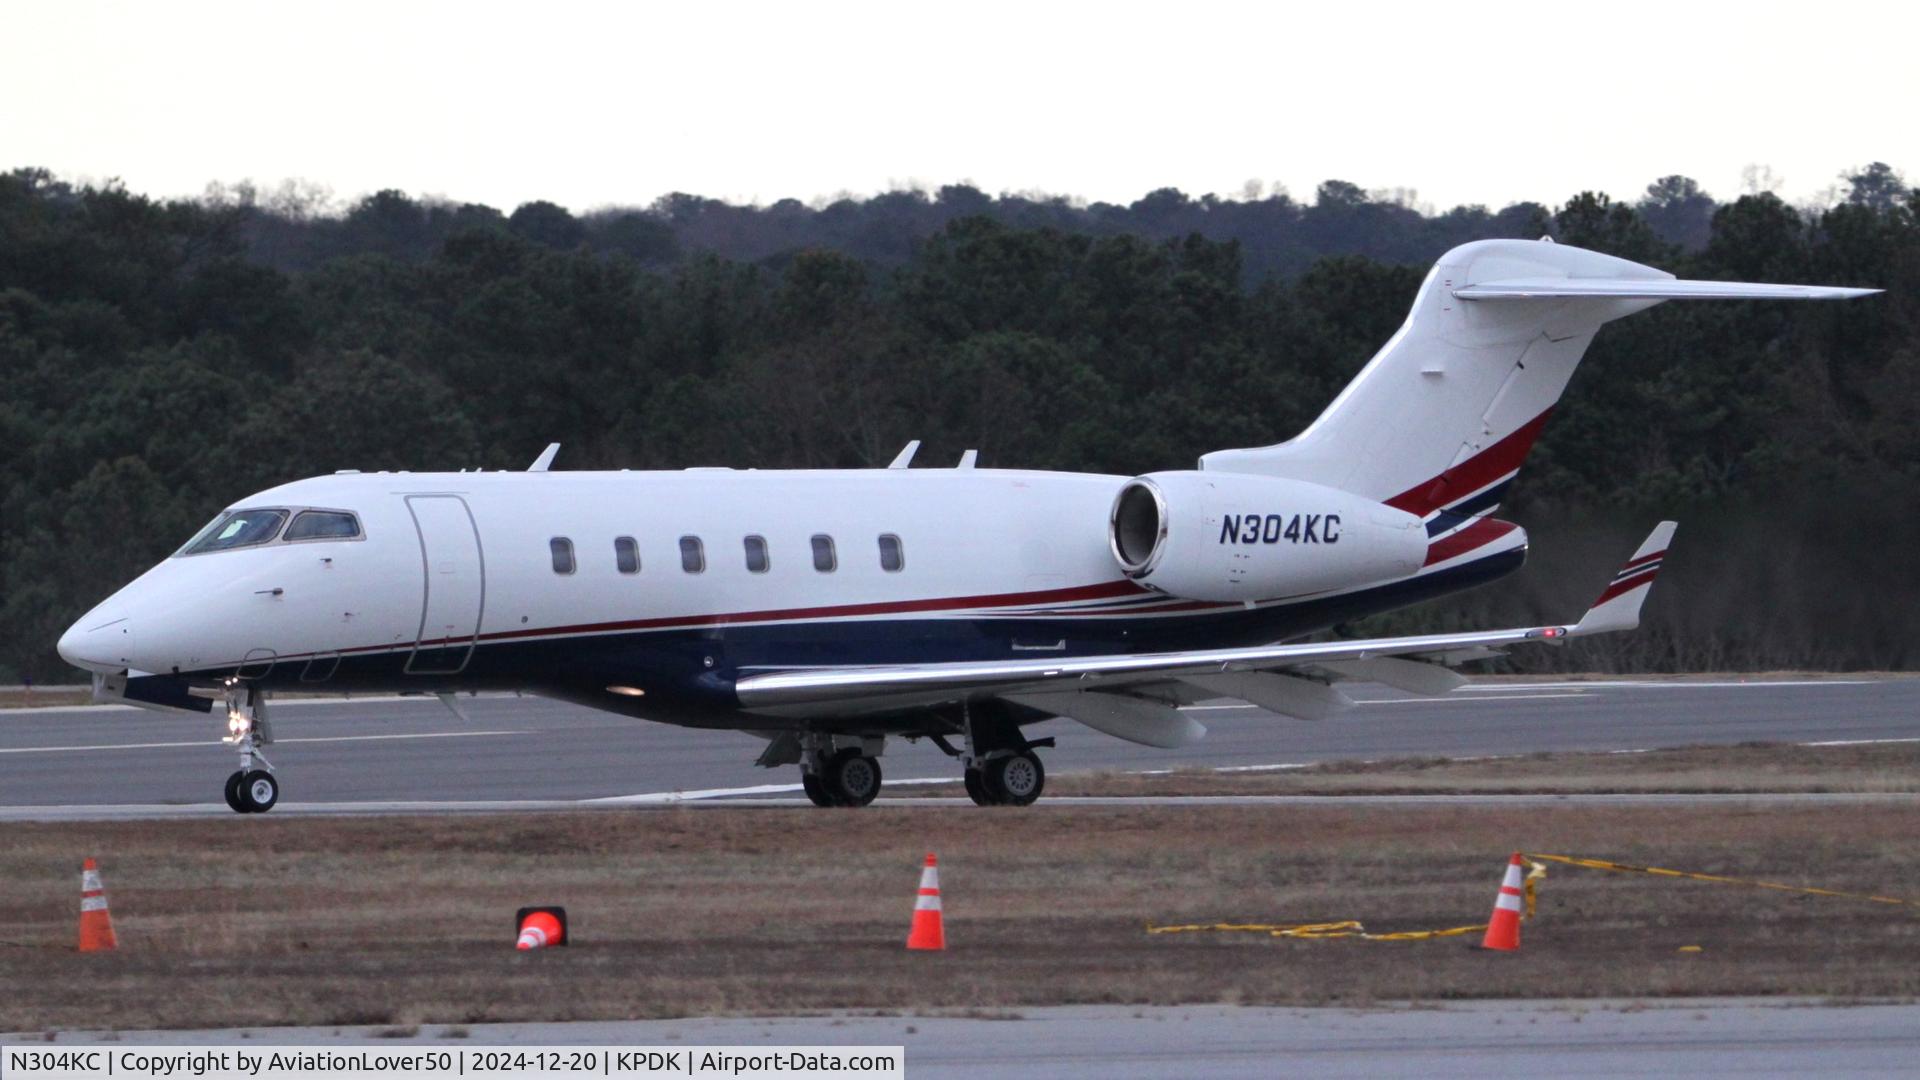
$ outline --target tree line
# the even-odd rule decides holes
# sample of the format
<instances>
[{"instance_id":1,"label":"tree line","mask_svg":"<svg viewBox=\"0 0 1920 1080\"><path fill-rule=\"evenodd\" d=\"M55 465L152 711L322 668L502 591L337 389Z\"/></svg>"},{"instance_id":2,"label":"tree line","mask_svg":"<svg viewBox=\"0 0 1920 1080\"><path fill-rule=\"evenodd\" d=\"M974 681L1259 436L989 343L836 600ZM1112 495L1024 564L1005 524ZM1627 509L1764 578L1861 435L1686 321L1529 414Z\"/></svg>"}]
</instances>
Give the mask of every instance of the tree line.
<instances>
[{"instance_id":1,"label":"tree line","mask_svg":"<svg viewBox=\"0 0 1920 1080\"><path fill-rule=\"evenodd\" d=\"M985 195L967 188L758 209L676 195L647 210L578 216L545 202L503 212L378 193L337 214L243 189L169 201L20 168L0 179L0 680L72 678L51 645L70 621L244 494L293 478L341 469L522 468L549 440L565 443L561 467L873 467L917 437L927 464L979 447L981 465L1132 473L1189 466L1205 450L1273 442L1299 431L1395 330L1433 256L1468 238L1547 235L1696 277L1877 286L1887 295L1843 304L1670 304L1603 330L1503 511L1536 539L1529 568L1497 586L1346 630L1394 631L1574 618L1653 519L1679 517L1681 535L1641 633L1522 656L1525 667L1638 670L1913 667L1919 633L1920 563L1910 554L1920 506L1920 193L1883 164L1859 171L1832 207L1799 210L1764 192L1718 203L1685 178L1664 178L1633 203L1584 192L1559 205L1427 212L1330 181L1308 206L1274 195L1232 201L1159 191L1125 208Z\"/></svg>"}]
</instances>

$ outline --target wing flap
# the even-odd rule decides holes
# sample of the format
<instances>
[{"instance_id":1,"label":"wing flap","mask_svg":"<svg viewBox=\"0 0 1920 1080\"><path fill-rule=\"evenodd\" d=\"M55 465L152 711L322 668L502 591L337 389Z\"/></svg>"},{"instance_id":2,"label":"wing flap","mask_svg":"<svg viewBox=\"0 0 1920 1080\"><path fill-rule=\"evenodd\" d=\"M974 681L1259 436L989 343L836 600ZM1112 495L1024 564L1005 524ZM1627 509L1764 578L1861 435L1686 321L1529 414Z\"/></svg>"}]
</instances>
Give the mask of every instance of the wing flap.
<instances>
[{"instance_id":1,"label":"wing flap","mask_svg":"<svg viewBox=\"0 0 1920 1080\"><path fill-rule=\"evenodd\" d=\"M1074 720L1109 735L1139 744L1169 749L1190 745L1205 736L1207 728L1167 704L1129 695L1069 689L1061 692L1001 694L1002 699Z\"/></svg>"},{"instance_id":2,"label":"wing flap","mask_svg":"<svg viewBox=\"0 0 1920 1080\"><path fill-rule=\"evenodd\" d=\"M1333 686L1299 677L1260 671L1235 671L1201 676L1189 676L1182 681L1212 696L1232 698L1252 704L1275 713L1311 721L1330 719L1352 707L1353 701Z\"/></svg>"}]
</instances>

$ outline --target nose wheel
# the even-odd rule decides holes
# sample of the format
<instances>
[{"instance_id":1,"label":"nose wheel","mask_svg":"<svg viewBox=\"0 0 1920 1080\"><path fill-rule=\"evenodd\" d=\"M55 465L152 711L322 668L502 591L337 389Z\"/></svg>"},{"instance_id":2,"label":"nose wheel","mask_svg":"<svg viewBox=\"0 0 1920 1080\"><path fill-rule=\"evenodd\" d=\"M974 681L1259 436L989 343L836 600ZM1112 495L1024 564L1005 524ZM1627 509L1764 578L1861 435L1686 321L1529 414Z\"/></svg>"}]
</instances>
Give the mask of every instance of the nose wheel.
<instances>
[{"instance_id":1,"label":"nose wheel","mask_svg":"<svg viewBox=\"0 0 1920 1080\"><path fill-rule=\"evenodd\" d=\"M271 809L279 800L279 787L276 776L263 769L243 770L235 770L228 779L225 786L225 799L230 808L239 813L260 813Z\"/></svg>"},{"instance_id":2,"label":"nose wheel","mask_svg":"<svg viewBox=\"0 0 1920 1080\"><path fill-rule=\"evenodd\" d=\"M251 688L242 686L231 680L226 688L227 732L221 742L239 751L240 767L228 777L224 789L225 802L237 813L263 813L273 808L279 800L280 789L273 767L260 748L271 741L271 730L267 722L264 696Z\"/></svg>"}]
</instances>

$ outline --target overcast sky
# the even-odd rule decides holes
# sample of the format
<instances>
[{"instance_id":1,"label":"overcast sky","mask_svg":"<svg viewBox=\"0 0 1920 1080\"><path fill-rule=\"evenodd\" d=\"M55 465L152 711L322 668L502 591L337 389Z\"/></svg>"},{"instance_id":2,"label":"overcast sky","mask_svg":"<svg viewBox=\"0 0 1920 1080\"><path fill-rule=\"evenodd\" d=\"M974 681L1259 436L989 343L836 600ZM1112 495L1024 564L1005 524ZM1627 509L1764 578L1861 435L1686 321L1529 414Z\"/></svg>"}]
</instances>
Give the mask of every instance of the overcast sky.
<instances>
[{"instance_id":1,"label":"overcast sky","mask_svg":"<svg viewBox=\"0 0 1920 1080\"><path fill-rule=\"evenodd\" d=\"M1813 198L1844 169L1878 159L1920 174L1919 4L1634 3L1209 3L714 3L154 3L0 0L0 168L40 165L73 179L122 178L131 189L161 196L200 193L209 181L316 181L343 201L385 187L502 207L544 197L575 209L644 204L669 191L759 202L969 181L990 192L1030 190L1127 203L1160 186L1237 196L1247 181L1280 182L1301 199L1329 177L1371 188L1414 188L1430 204L1557 202L1586 187L1633 199L1657 175L1688 174L1721 199L1741 193L1743 166L1769 165L1791 201Z\"/></svg>"}]
</instances>

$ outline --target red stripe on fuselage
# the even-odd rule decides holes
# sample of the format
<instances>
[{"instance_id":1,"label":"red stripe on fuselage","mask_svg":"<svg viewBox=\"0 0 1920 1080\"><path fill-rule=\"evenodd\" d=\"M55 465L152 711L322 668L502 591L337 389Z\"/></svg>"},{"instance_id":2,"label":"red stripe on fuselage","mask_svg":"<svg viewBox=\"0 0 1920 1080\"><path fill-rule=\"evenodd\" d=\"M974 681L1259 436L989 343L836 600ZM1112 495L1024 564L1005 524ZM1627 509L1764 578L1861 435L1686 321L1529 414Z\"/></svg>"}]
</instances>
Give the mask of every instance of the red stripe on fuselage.
<instances>
[{"instance_id":1,"label":"red stripe on fuselage","mask_svg":"<svg viewBox=\"0 0 1920 1080\"><path fill-rule=\"evenodd\" d=\"M1127 579L1086 586L1024 593L984 595L803 608L790 608L690 616L673 616L613 622L550 627L534 631L519 629L480 635L481 641L518 637L722 625L742 623L820 619L953 610L979 610L1039 603L1064 603L1143 594L1149 591ZM468 639L456 638L452 645Z\"/></svg>"},{"instance_id":2,"label":"red stripe on fuselage","mask_svg":"<svg viewBox=\"0 0 1920 1080\"><path fill-rule=\"evenodd\" d=\"M1468 527L1446 537L1431 545L1423 565L1430 566L1479 548L1515 531L1518 527L1511 523L1489 518L1481 518Z\"/></svg>"},{"instance_id":3,"label":"red stripe on fuselage","mask_svg":"<svg viewBox=\"0 0 1920 1080\"><path fill-rule=\"evenodd\" d=\"M1472 457L1450 468L1432 480L1424 482L1386 501L1386 505L1423 517L1445 506L1490 485L1520 467L1552 412L1551 408Z\"/></svg>"}]
</instances>

